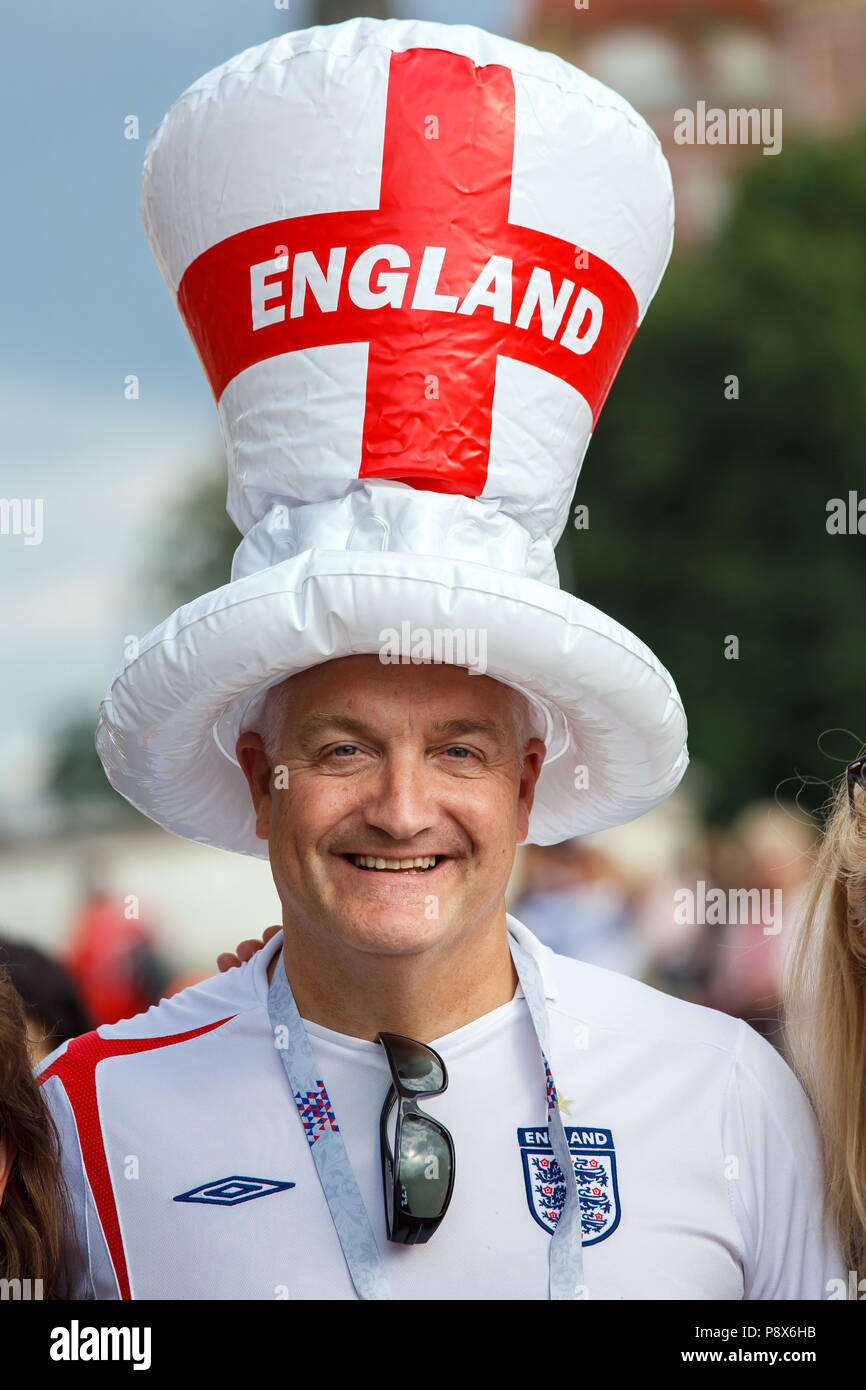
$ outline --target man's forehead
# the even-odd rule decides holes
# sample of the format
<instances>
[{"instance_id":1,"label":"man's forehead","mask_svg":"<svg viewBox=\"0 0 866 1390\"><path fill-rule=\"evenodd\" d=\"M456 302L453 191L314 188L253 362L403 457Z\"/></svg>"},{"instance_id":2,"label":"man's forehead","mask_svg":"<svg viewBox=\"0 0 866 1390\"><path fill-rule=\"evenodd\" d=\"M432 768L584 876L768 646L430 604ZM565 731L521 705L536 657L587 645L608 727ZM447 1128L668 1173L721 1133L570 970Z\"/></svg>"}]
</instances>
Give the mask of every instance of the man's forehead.
<instances>
[{"instance_id":1,"label":"man's forehead","mask_svg":"<svg viewBox=\"0 0 866 1390\"><path fill-rule=\"evenodd\" d=\"M321 663L289 678L283 684L293 703L317 701L357 695L361 685L376 691L377 695L398 700L404 696L417 699L420 691L426 697L454 695L464 710L468 705L479 710L507 702L511 688L485 675L472 673L465 667L446 662L383 662L374 654L357 654Z\"/></svg>"},{"instance_id":2,"label":"man's forehead","mask_svg":"<svg viewBox=\"0 0 866 1390\"><path fill-rule=\"evenodd\" d=\"M291 739L311 751L316 741L335 737L380 740L409 734L426 739L484 739L509 754L515 737L520 748L534 735L530 704L523 693L506 683L449 663L390 664L371 654L355 654L311 667L270 688L259 728L267 749L275 751L279 740Z\"/></svg>"}]
</instances>

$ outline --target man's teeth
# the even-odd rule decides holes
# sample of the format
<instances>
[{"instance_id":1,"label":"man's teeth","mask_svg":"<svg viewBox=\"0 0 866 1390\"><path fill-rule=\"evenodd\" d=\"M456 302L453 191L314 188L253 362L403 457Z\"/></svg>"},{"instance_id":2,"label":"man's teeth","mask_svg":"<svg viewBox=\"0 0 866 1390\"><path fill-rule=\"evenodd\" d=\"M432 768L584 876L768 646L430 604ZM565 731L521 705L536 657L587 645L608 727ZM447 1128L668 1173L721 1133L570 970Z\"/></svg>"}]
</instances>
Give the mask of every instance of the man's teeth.
<instances>
[{"instance_id":1,"label":"man's teeth","mask_svg":"<svg viewBox=\"0 0 866 1390\"><path fill-rule=\"evenodd\" d=\"M434 867L437 861L437 856L429 856L398 860L387 859L380 857L352 854L352 861L356 866L370 869L401 870L426 869Z\"/></svg>"}]
</instances>

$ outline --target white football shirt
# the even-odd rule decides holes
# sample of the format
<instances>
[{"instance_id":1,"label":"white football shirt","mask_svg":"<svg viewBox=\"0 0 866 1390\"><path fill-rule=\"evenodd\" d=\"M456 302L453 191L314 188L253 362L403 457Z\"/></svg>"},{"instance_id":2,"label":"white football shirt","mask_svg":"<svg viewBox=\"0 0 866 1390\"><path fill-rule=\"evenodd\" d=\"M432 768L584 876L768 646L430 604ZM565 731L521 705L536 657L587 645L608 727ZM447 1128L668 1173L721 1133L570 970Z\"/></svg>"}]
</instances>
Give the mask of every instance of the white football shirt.
<instances>
[{"instance_id":1,"label":"white football shirt","mask_svg":"<svg viewBox=\"0 0 866 1390\"><path fill-rule=\"evenodd\" d=\"M555 954L510 915L507 927L540 963L550 1020L550 1060L581 1193L585 1285L580 1295L589 1299L822 1299L832 1278L846 1278L835 1243L822 1219L822 1182L818 1137L811 1107L791 1070L768 1042L741 1020L666 995L632 979ZM269 1022L267 966L283 942L279 933L250 962L191 987L130 1020L104 1026L55 1050L36 1070L62 1137L64 1171L73 1201L79 1250L74 1297L107 1299L354 1299L355 1293ZM391 1078L381 1045L305 1022L314 1055L362 1194L395 1299L547 1299L549 1244L562 1194L547 1132L544 1069L523 992L519 984L513 1000L432 1043L447 1063L449 1089L421 1105L449 1128L456 1148L455 1184L450 1208L428 1244L404 1247L386 1239L378 1121Z\"/></svg>"}]
</instances>

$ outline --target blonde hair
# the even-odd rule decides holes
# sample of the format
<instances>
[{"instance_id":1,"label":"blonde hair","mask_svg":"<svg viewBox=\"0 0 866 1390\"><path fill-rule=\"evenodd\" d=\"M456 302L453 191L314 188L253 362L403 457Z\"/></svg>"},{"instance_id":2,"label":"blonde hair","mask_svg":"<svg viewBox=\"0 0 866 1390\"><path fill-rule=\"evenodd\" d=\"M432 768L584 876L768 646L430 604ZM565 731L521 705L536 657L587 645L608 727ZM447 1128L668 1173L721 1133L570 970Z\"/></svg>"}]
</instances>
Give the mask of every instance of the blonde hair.
<instances>
[{"instance_id":1,"label":"blonde hair","mask_svg":"<svg viewBox=\"0 0 866 1390\"><path fill-rule=\"evenodd\" d=\"M789 1057L815 1107L821 1135L828 1206L848 1268L866 1274L866 794L855 788L853 816L849 805L846 776L842 778L830 803L822 839L813 866L803 915L786 964L784 986L786 1040Z\"/></svg>"}]
</instances>

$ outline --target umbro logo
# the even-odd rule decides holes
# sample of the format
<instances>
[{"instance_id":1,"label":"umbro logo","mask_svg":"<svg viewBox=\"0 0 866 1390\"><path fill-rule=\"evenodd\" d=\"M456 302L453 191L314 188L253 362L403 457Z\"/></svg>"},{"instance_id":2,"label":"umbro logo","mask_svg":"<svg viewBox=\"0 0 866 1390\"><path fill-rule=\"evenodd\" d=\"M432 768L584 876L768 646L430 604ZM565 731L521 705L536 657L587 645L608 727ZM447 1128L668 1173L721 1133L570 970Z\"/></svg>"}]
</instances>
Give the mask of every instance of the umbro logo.
<instances>
[{"instance_id":1,"label":"umbro logo","mask_svg":"<svg viewBox=\"0 0 866 1390\"><path fill-rule=\"evenodd\" d=\"M250 1177L234 1175L226 1178L202 1185L174 1197L173 1201L232 1206L277 1192L293 1188L296 1183L261 1179Z\"/></svg>"}]
</instances>

